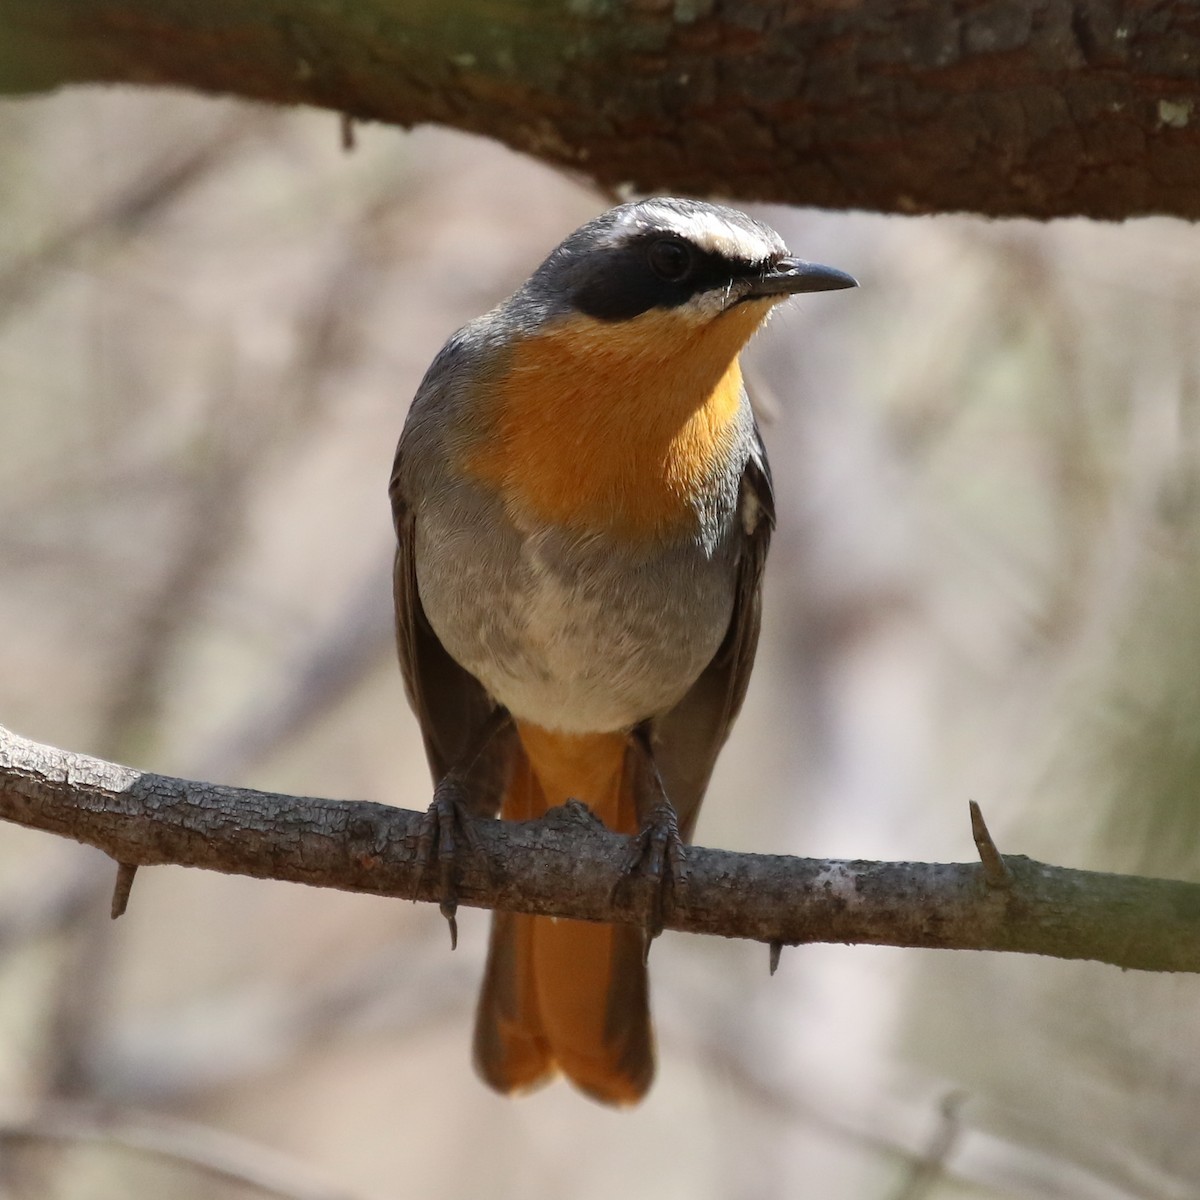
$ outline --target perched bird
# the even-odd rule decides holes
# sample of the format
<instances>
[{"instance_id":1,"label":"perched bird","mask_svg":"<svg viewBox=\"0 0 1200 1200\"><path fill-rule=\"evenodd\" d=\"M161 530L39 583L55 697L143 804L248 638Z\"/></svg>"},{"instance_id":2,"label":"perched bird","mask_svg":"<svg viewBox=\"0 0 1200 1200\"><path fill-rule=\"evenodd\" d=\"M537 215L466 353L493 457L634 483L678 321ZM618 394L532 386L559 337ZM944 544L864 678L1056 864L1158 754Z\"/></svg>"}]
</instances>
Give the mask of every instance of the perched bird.
<instances>
[{"instance_id":1,"label":"perched bird","mask_svg":"<svg viewBox=\"0 0 1200 1200\"><path fill-rule=\"evenodd\" d=\"M389 490L398 538L395 593L399 651L408 696L419 720L434 780L438 828L457 815L531 819L572 797L583 802L612 830L635 836L648 827L690 841L709 776L745 694L759 633L760 586L774 516L770 472L742 381L737 355L777 303L793 294L855 286L848 274L791 257L776 232L737 210L685 199L652 199L612 208L571 234L512 296L453 335L433 362L413 401L398 448ZM475 1063L486 1081L502 1092L526 1091L561 1072L590 1097L618 1105L640 1100L655 1073L643 929L496 912L475 1031Z\"/></svg>"}]
</instances>

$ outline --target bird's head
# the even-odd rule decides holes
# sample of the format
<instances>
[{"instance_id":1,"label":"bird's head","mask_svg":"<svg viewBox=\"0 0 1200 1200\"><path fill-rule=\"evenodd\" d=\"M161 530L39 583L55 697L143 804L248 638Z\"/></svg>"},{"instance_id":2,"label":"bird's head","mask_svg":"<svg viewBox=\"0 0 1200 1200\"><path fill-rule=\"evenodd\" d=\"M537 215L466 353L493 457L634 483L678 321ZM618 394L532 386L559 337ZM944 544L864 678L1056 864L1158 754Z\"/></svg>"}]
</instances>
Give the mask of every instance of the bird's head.
<instances>
[{"instance_id":1,"label":"bird's head","mask_svg":"<svg viewBox=\"0 0 1200 1200\"><path fill-rule=\"evenodd\" d=\"M567 319L610 326L613 333L651 327L659 334L672 330L697 332L708 327L737 326L747 338L777 303L794 294L854 287L857 282L844 272L792 257L777 232L738 210L699 201L659 198L613 207L571 234L540 266L517 296L546 324Z\"/></svg>"}]
</instances>

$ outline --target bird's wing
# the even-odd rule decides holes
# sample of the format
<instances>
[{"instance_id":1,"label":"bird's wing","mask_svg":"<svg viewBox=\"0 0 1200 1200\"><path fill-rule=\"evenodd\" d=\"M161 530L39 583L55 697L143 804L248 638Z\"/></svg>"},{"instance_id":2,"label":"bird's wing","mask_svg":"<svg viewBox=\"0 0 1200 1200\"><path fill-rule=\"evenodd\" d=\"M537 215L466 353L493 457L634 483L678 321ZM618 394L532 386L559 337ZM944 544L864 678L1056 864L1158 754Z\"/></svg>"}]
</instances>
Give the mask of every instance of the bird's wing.
<instances>
[{"instance_id":1,"label":"bird's wing","mask_svg":"<svg viewBox=\"0 0 1200 1200\"><path fill-rule=\"evenodd\" d=\"M510 720L479 749L479 735L498 707L479 681L449 655L433 630L424 611L418 591L415 558L415 514L402 492L399 465L404 446L402 439L389 491L398 543L394 569L394 594L398 652L406 691L422 732L427 756L435 784L453 768L465 771L470 808L478 816L495 817L519 747L516 732Z\"/></svg>"},{"instance_id":2,"label":"bird's wing","mask_svg":"<svg viewBox=\"0 0 1200 1200\"><path fill-rule=\"evenodd\" d=\"M720 750L741 707L749 681L759 635L763 570L775 517L771 476L760 437L755 429L752 452L741 481L739 509L743 522L744 540L738 564L732 615L728 631L716 655L678 704L652 722L650 731L654 758L667 794L675 808L683 840L690 842L703 796Z\"/></svg>"}]
</instances>

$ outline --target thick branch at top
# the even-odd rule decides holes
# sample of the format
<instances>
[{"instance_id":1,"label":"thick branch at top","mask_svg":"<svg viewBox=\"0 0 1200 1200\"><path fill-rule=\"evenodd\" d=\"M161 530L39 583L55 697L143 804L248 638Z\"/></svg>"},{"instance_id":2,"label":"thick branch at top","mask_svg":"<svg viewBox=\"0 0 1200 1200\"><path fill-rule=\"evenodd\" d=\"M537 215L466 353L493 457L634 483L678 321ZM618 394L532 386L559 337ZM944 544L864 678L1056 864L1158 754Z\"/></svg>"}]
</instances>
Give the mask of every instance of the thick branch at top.
<instances>
[{"instance_id":1,"label":"thick branch at top","mask_svg":"<svg viewBox=\"0 0 1200 1200\"><path fill-rule=\"evenodd\" d=\"M964 210L994 215L1122 217L1154 212L1200 217L1200 16L1188 0L1132 5L1108 0L931 0L520 0L204 0L0 0L0 91L20 92L85 81L173 84L285 103L306 103L400 125L435 122L494 136L521 150L586 173L602 184L803 204L909 212Z\"/></svg>"},{"instance_id":2,"label":"thick branch at top","mask_svg":"<svg viewBox=\"0 0 1200 1200\"><path fill-rule=\"evenodd\" d=\"M1065 869L1007 855L1000 871L976 864L850 862L735 853L691 847L688 852L689 879L663 915L668 928L787 944L820 941L936 948L987 949L1095 959L1125 967L1165 971L1200 971L1200 885ZM0 818L95 845L127 867L170 863L375 894L436 899L435 880L419 887L415 853L420 814L377 804L284 796L153 775L29 742L0 727ZM579 805L568 805L535 822L483 821L476 826L487 863L464 861L458 898L470 905L578 918L637 921L645 914L636 894L614 897L629 840L608 832ZM976 838L996 853L980 820Z\"/></svg>"}]
</instances>

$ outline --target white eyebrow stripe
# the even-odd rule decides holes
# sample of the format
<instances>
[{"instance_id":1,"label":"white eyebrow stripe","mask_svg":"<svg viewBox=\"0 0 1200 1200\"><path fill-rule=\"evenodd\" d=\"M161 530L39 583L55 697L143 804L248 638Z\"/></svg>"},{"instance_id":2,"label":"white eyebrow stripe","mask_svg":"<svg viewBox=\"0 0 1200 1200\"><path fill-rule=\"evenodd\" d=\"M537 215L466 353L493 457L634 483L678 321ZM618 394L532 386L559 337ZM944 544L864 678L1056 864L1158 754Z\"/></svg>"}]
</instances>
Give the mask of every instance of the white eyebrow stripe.
<instances>
[{"instance_id":1,"label":"white eyebrow stripe","mask_svg":"<svg viewBox=\"0 0 1200 1200\"><path fill-rule=\"evenodd\" d=\"M776 248L764 238L754 236L751 232L729 224L716 215L701 211L682 213L670 207L655 205L652 201L646 203L644 211L653 218L653 227L670 229L701 249L719 254L730 259L759 262L771 257Z\"/></svg>"}]
</instances>

